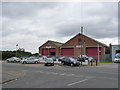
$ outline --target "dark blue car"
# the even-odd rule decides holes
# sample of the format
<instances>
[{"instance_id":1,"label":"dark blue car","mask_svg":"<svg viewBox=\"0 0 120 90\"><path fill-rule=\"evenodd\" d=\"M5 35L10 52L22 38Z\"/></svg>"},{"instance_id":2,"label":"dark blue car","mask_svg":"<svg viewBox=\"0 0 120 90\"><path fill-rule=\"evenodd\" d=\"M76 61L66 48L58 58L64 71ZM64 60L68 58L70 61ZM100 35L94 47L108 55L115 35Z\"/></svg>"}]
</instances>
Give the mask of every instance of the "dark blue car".
<instances>
[{"instance_id":1,"label":"dark blue car","mask_svg":"<svg viewBox=\"0 0 120 90\"><path fill-rule=\"evenodd\" d=\"M61 60L62 65L64 65L75 66L79 66L80 64L80 62L74 59L69 57L70 58L65 58Z\"/></svg>"}]
</instances>

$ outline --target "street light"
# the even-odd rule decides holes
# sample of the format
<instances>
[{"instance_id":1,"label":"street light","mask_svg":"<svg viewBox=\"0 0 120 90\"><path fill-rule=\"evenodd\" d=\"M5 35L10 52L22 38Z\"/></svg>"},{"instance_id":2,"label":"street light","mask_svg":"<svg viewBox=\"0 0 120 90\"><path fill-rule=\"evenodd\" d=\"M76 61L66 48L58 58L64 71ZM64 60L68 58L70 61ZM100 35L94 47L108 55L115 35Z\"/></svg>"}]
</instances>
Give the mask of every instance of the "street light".
<instances>
[{"instance_id":1,"label":"street light","mask_svg":"<svg viewBox=\"0 0 120 90\"><path fill-rule=\"evenodd\" d=\"M14 56L17 56L17 50L18 44L16 44L16 55Z\"/></svg>"}]
</instances>

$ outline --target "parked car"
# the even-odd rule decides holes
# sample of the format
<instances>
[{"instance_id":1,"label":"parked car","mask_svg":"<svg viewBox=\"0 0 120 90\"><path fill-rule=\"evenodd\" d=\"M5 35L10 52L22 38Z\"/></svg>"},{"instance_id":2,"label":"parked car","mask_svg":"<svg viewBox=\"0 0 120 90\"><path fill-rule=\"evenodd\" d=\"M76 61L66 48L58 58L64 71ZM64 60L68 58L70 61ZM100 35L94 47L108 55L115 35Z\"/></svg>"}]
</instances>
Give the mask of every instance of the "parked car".
<instances>
[{"instance_id":1,"label":"parked car","mask_svg":"<svg viewBox=\"0 0 120 90\"><path fill-rule=\"evenodd\" d=\"M45 60L47 60L47 57L45 56L40 56L39 55L38 60L39 58L41 63L45 63Z\"/></svg>"},{"instance_id":2,"label":"parked car","mask_svg":"<svg viewBox=\"0 0 120 90\"><path fill-rule=\"evenodd\" d=\"M81 61L82 60L84 63L86 59L87 60L91 62L93 59L93 57L90 57L86 55L82 55L82 57L81 59L81 54L80 57L79 55L77 61Z\"/></svg>"},{"instance_id":3,"label":"parked car","mask_svg":"<svg viewBox=\"0 0 120 90\"><path fill-rule=\"evenodd\" d=\"M80 64L80 62L75 59L74 59L70 57L69 58L65 58L61 60L62 65L64 65L75 66L79 66Z\"/></svg>"},{"instance_id":4,"label":"parked car","mask_svg":"<svg viewBox=\"0 0 120 90\"><path fill-rule=\"evenodd\" d=\"M65 57L59 57L58 61L61 61L65 59Z\"/></svg>"},{"instance_id":5,"label":"parked car","mask_svg":"<svg viewBox=\"0 0 120 90\"><path fill-rule=\"evenodd\" d=\"M114 59L114 63L116 63L120 62L120 54L116 54Z\"/></svg>"},{"instance_id":6,"label":"parked car","mask_svg":"<svg viewBox=\"0 0 120 90\"><path fill-rule=\"evenodd\" d=\"M40 59L39 59L35 57L31 57L21 60L21 63L24 64L31 63L36 64L40 63Z\"/></svg>"},{"instance_id":7,"label":"parked car","mask_svg":"<svg viewBox=\"0 0 120 90\"><path fill-rule=\"evenodd\" d=\"M51 58L47 58L45 61L45 66L49 65L54 66L54 60Z\"/></svg>"},{"instance_id":8,"label":"parked car","mask_svg":"<svg viewBox=\"0 0 120 90\"><path fill-rule=\"evenodd\" d=\"M21 59L16 57L12 57L10 58L9 58L5 61L8 62L20 62Z\"/></svg>"},{"instance_id":9,"label":"parked car","mask_svg":"<svg viewBox=\"0 0 120 90\"><path fill-rule=\"evenodd\" d=\"M51 57L54 61L58 61L59 58L55 56L51 56L50 59Z\"/></svg>"},{"instance_id":10,"label":"parked car","mask_svg":"<svg viewBox=\"0 0 120 90\"><path fill-rule=\"evenodd\" d=\"M85 62L85 60L88 60L88 56L84 55L81 56L83 57L79 56L78 57L77 61L80 61L80 63L82 59L82 62Z\"/></svg>"},{"instance_id":11,"label":"parked car","mask_svg":"<svg viewBox=\"0 0 120 90\"><path fill-rule=\"evenodd\" d=\"M92 58L94 57L88 57L88 59L90 62L95 59Z\"/></svg>"}]
</instances>

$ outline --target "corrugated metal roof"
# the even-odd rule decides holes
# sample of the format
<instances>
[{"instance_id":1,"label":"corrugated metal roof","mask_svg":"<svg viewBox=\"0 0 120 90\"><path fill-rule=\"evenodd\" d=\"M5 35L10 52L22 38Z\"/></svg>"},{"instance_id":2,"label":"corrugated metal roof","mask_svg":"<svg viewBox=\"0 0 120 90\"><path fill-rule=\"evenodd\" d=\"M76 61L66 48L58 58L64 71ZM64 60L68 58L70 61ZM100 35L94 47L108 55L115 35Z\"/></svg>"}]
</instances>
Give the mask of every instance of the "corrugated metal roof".
<instances>
[{"instance_id":1,"label":"corrugated metal roof","mask_svg":"<svg viewBox=\"0 0 120 90\"><path fill-rule=\"evenodd\" d=\"M63 43L50 40L47 41L51 42L57 46L60 47Z\"/></svg>"}]
</instances>

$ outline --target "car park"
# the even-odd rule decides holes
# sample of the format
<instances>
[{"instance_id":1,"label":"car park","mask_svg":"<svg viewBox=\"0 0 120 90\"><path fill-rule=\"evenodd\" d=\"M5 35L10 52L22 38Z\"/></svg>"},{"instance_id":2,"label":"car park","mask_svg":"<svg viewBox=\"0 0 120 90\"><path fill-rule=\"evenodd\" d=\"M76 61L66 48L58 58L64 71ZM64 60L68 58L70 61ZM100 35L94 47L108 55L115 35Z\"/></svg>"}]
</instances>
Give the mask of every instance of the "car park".
<instances>
[{"instance_id":1,"label":"car park","mask_svg":"<svg viewBox=\"0 0 120 90\"><path fill-rule=\"evenodd\" d=\"M45 66L49 66L48 65L54 66L54 60L51 58L47 58L45 61Z\"/></svg>"},{"instance_id":2,"label":"car park","mask_svg":"<svg viewBox=\"0 0 120 90\"><path fill-rule=\"evenodd\" d=\"M63 65L75 66L79 66L80 64L80 62L75 59L74 59L70 57L67 57L61 60L61 62L62 66Z\"/></svg>"},{"instance_id":3,"label":"car park","mask_svg":"<svg viewBox=\"0 0 120 90\"><path fill-rule=\"evenodd\" d=\"M20 62L22 60L20 58L16 57L13 57L9 58L5 61L8 62Z\"/></svg>"},{"instance_id":4,"label":"car park","mask_svg":"<svg viewBox=\"0 0 120 90\"><path fill-rule=\"evenodd\" d=\"M24 64L31 63L36 64L40 63L40 59L39 59L35 57L31 57L21 60L21 63Z\"/></svg>"},{"instance_id":5,"label":"car park","mask_svg":"<svg viewBox=\"0 0 120 90\"><path fill-rule=\"evenodd\" d=\"M120 54L116 54L114 59L114 63L119 63L120 61Z\"/></svg>"}]
</instances>

